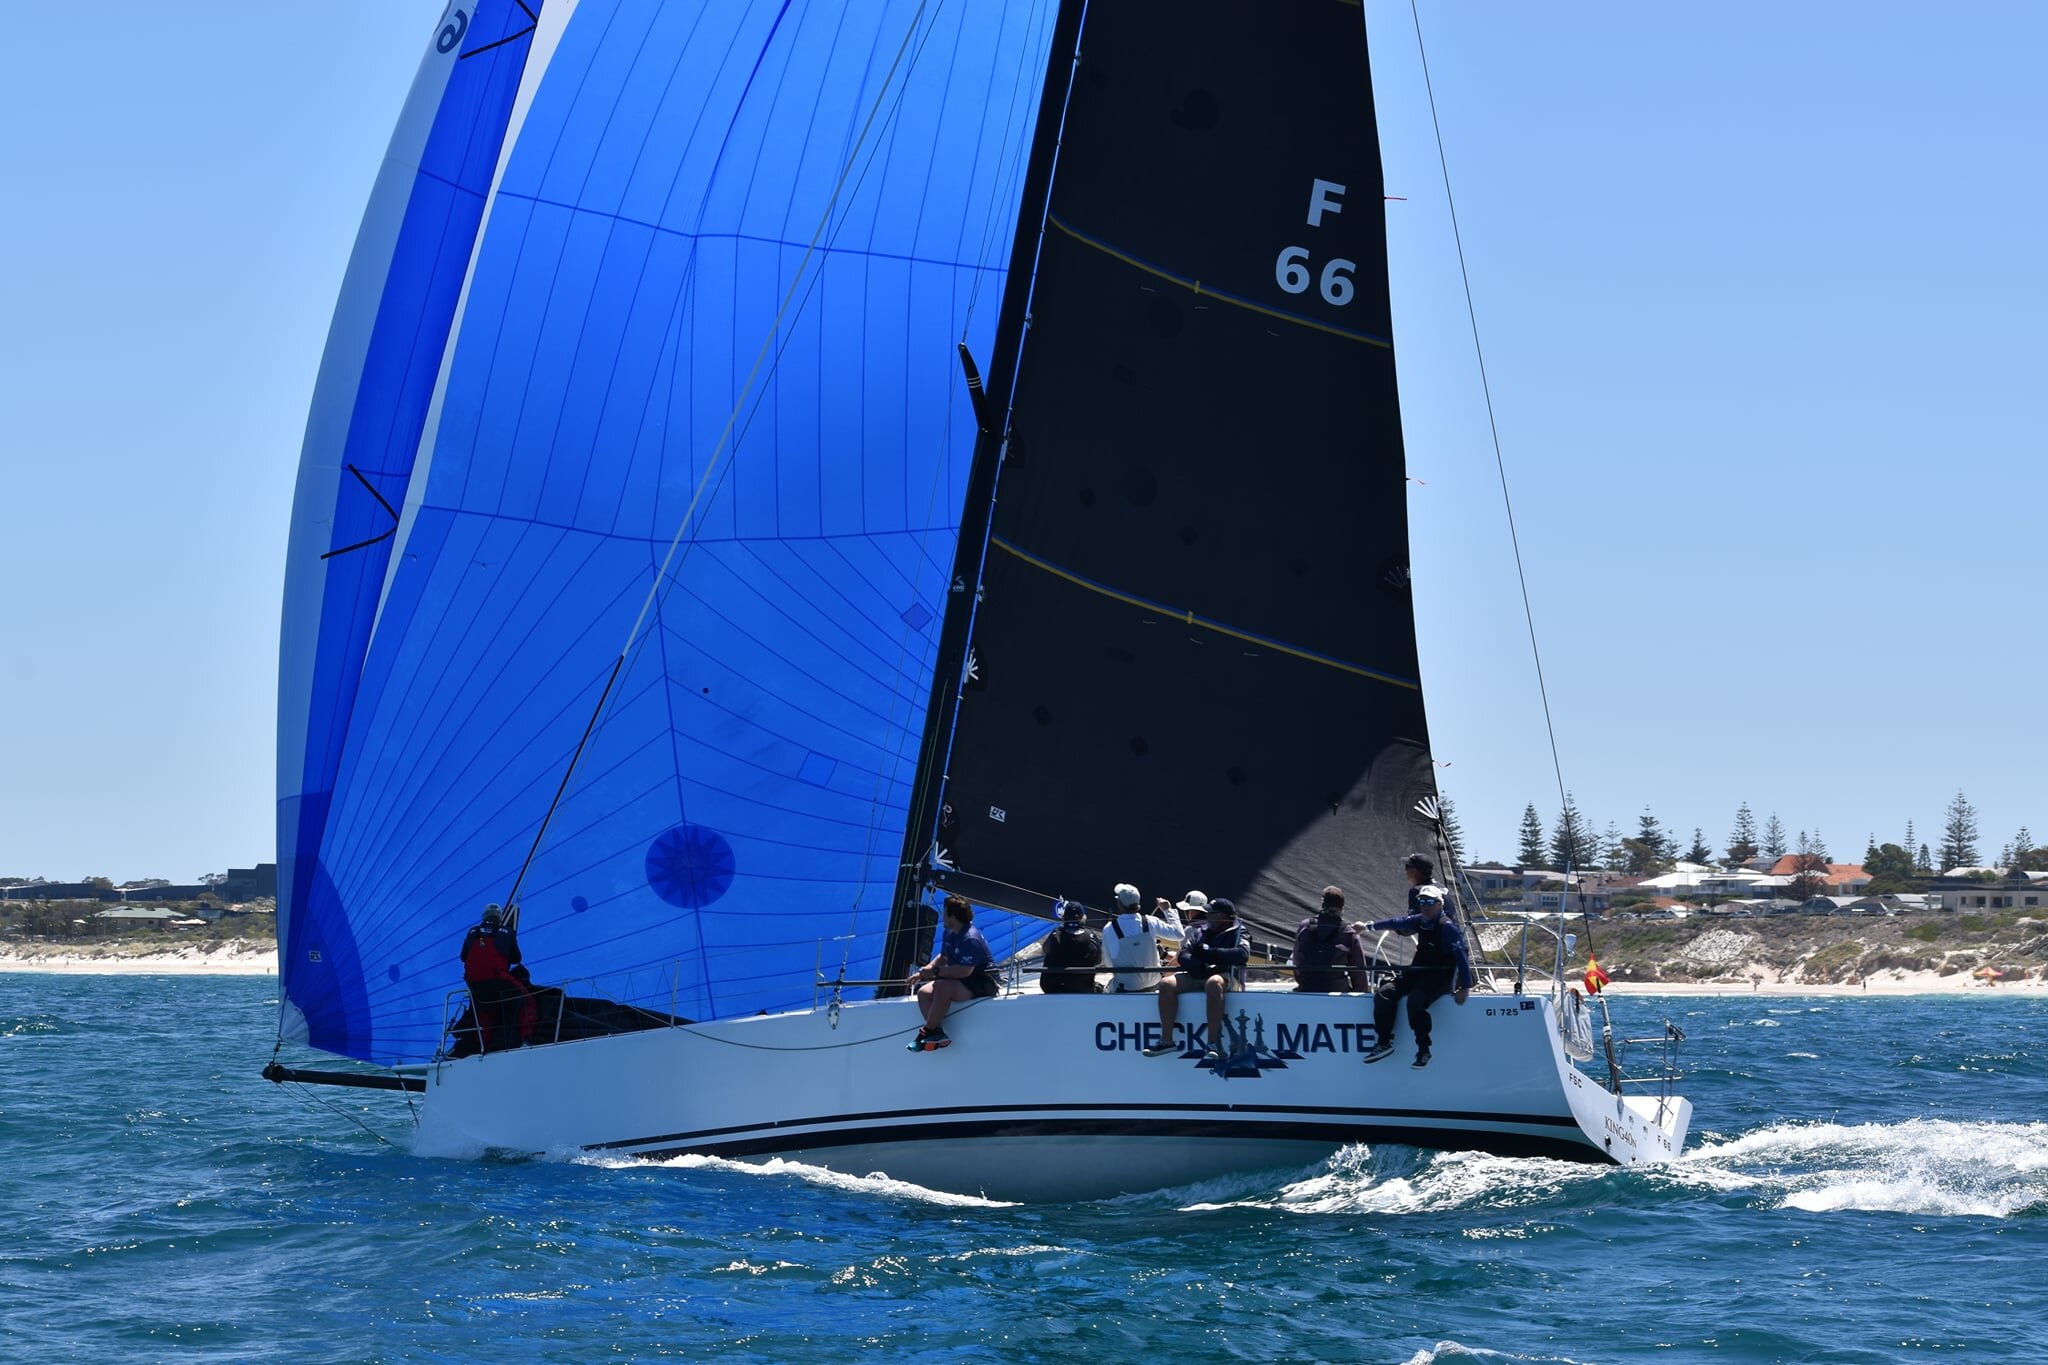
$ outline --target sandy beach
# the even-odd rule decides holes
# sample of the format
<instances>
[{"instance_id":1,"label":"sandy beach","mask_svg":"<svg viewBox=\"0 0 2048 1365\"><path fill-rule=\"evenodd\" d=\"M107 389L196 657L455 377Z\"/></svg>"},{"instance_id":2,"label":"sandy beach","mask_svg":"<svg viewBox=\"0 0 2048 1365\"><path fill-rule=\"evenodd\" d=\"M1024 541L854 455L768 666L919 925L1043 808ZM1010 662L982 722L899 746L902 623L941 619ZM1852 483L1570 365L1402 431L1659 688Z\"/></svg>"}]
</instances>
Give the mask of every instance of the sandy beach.
<instances>
[{"instance_id":1,"label":"sandy beach","mask_svg":"<svg viewBox=\"0 0 2048 1365\"><path fill-rule=\"evenodd\" d=\"M2036 977L1986 982L1961 971L1944 975L1932 970L1912 971L1889 969L1875 973L1863 984L1815 983L1784 975L1765 966L1752 969L1761 980L1752 981L1748 972L1739 973L1735 978L1692 983L1613 981L1605 990L1614 995L1712 996L1725 995L1828 996L1991 995L2009 993L2033 996L2048 994L2048 982Z\"/></svg>"},{"instance_id":2,"label":"sandy beach","mask_svg":"<svg viewBox=\"0 0 2048 1365\"><path fill-rule=\"evenodd\" d=\"M2048 979L2033 977L1986 982L1963 972L1885 970L1873 974L1865 984L1815 983L1784 975L1766 966L1739 970L1726 978L1703 982L1636 982L1623 979L1612 982L1606 990L1616 996L1656 995L1673 996L1762 995L1777 996L2048 995ZM0 973L196 975L276 975L276 949L270 944L229 943L210 947L188 946L153 950L144 945L99 946L82 950L40 945L0 946Z\"/></svg>"},{"instance_id":3,"label":"sandy beach","mask_svg":"<svg viewBox=\"0 0 2048 1365\"><path fill-rule=\"evenodd\" d=\"M97 946L80 950L29 944L0 946L0 971L59 974L234 975L276 975L277 965L275 945L234 942L205 947L194 945L153 949L146 945Z\"/></svg>"}]
</instances>

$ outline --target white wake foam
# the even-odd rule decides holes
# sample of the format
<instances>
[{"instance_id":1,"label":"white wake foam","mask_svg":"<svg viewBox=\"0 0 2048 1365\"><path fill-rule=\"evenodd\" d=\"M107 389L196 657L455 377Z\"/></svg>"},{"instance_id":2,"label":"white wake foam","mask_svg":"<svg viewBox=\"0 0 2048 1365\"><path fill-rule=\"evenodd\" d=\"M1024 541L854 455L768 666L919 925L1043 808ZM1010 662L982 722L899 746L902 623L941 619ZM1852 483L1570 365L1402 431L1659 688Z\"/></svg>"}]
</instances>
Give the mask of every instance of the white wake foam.
<instances>
[{"instance_id":1,"label":"white wake foam","mask_svg":"<svg viewBox=\"0 0 2048 1365\"><path fill-rule=\"evenodd\" d=\"M754 1162L691 1154L653 1160L609 1154L576 1153L571 1159L579 1163L614 1168L640 1169L709 1170L760 1178L797 1179L823 1188L866 1196L904 1199L927 1204L952 1207L995 1208L1013 1207L1009 1202L935 1190L880 1174L853 1175L778 1157Z\"/></svg>"},{"instance_id":2,"label":"white wake foam","mask_svg":"<svg viewBox=\"0 0 2048 1365\"><path fill-rule=\"evenodd\" d=\"M1683 1184L1722 1191L1751 1191L1776 1200L1777 1206L1813 1212L1856 1211L1942 1216L2005 1217L2048 1204L2048 1122L2027 1124L1916 1119L1894 1124L1780 1124L1697 1149L1655 1174Z\"/></svg>"},{"instance_id":3,"label":"white wake foam","mask_svg":"<svg viewBox=\"0 0 2048 1365\"><path fill-rule=\"evenodd\" d=\"M1440 1341L1435 1347L1419 1351L1402 1365L1435 1365L1439 1362L1470 1360L1526 1362L1543 1362L1552 1365L1579 1365L1575 1358L1561 1355L1528 1355L1476 1347L1469 1347L1454 1341Z\"/></svg>"},{"instance_id":4,"label":"white wake foam","mask_svg":"<svg viewBox=\"0 0 2048 1365\"><path fill-rule=\"evenodd\" d=\"M1465 1208L1517 1208L1556 1196L1567 1187L1606 1178L1611 1168L1553 1159L1496 1156L1478 1152L1418 1152L1412 1148L1351 1146L1272 1193L1238 1199L1231 1205L1305 1214L1358 1213L1383 1214L1440 1213ZM1195 1208L1226 1206L1195 1204Z\"/></svg>"}]
</instances>

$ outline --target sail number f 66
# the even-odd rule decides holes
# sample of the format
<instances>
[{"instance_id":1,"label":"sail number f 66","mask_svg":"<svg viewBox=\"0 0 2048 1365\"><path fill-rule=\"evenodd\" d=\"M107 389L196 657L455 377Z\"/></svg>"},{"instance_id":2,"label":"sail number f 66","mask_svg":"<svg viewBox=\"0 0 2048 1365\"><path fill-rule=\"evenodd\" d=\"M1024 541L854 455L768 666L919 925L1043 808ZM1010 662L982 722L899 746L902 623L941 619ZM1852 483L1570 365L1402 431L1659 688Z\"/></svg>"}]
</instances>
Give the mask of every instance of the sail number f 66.
<instances>
[{"instance_id":1,"label":"sail number f 66","mask_svg":"<svg viewBox=\"0 0 2048 1365\"><path fill-rule=\"evenodd\" d=\"M1281 250L1275 262L1275 281L1286 294L1302 294L1309 288L1313 277L1323 299L1334 306L1345 306L1356 296L1351 276L1357 267L1353 260L1332 257L1322 265L1319 275L1312 276L1310 248L1291 244ZM1341 198L1347 190L1342 184L1318 178L1312 181L1306 223L1313 228L1319 228L1325 215L1342 213Z\"/></svg>"}]
</instances>

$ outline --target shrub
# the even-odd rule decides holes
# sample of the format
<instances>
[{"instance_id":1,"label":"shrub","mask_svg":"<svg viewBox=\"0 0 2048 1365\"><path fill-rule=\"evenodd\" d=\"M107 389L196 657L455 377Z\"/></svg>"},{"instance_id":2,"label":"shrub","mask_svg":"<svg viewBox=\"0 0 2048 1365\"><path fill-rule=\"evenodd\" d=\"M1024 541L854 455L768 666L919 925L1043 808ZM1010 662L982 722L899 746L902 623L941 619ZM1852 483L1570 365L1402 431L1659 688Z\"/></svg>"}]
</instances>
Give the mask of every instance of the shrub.
<instances>
[{"instance_id":1,"label":"shrub","mask_svg":"<svg viewBox=\"0 0 2048 1365\"><path fill-rule=\"evenodd\" d=\"M1863 945L1857 940L1845 940L1817 950L1801 967L1801 976L1814 981L1839 981L1854 969L1863 956Z\"/></svg>"}]
</instances>

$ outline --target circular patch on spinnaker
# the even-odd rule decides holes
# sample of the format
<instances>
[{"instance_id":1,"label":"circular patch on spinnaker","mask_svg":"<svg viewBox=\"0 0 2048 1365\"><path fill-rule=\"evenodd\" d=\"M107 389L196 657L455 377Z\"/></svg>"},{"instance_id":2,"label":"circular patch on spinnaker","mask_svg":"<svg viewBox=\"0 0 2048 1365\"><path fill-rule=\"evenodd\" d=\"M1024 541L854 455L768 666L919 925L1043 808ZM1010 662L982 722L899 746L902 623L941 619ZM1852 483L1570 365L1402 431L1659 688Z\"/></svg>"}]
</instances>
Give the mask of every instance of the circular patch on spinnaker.
<instances>
[{"instance_id":1,"label":"circular patch on spinnaker","mask_svg":"<svg viewBox=\"0 0 2048 1365\"><path fill-rule=\"evenodd\" d=\"M574 896L570 902L573 913L584 913L589 909L589 903L586 897L580 896Z\"/></svg>"},{"instance_id":2,"label":"circular patch on spinnaker","mask_svg":"<svg viewBox=\"0 0 2048 1365\"><path fill-rule=\"evenodd\" d=\"M645 862L648 884L662 900L682 908L702 908L720 899L731 886L737 862L730 844L716 831L684 822L666 831L650 844Z\"/></svg>"},{"instance_id":3,"label":"circular patch on spinnaker","mask_svg":"<svg viewBox=\"0 0 2048 1365\"><path fill-rule=\"evenodd\" d=\"M396 983L402 979L402 971L400 967L396 965L390 965L387 970L387 976L390 981Z\"/></svg>"}]
</instances>

